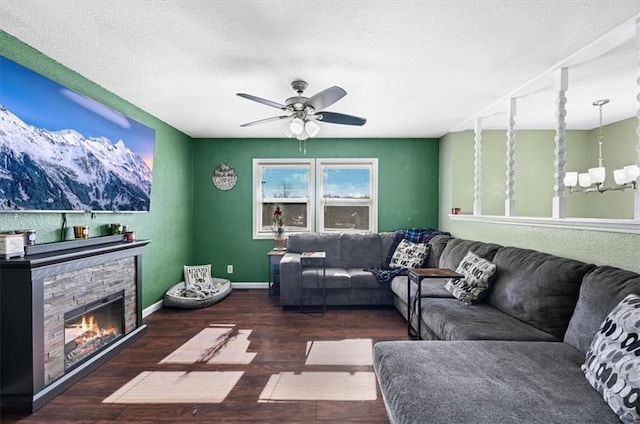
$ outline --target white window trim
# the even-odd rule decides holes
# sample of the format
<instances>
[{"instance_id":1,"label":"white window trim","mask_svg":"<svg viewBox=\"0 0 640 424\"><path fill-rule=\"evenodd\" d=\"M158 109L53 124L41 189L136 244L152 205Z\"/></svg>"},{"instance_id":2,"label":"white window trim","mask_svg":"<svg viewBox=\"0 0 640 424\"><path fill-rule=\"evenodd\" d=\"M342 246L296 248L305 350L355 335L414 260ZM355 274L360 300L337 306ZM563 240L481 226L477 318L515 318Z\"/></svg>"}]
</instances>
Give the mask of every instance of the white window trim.
<instances>
[{"instance_id":1,"label":"white window trim","mask_svg":"<svg viewBox=\"0 0 640 424\"><path fill-rule=\"evenodd\" d=\"M356 167L371 167L371 198L366 200L370 213L369 220L372 230L377 232L378 224L378 158L342 158L338 159L330 158L306 159L257 159L253 158L253 193L252 206L253 210L252 217L253 239L273 239L273 232L265 231L260 227L262 210L258 206L265 202L277 203L281 198L262 198L262 171L258 172L261 167L266 166L272 167L280 165L284 167L291 166L307 166L309 173L309 199L306 201L308 205L307 211L308 215L308 231L286 231L286 234L317 231L323 227L323 214L319 213L317 208L324 205L322 197L322 182L318 183L317 179L322 177L322 165L352 165ZM365 201L357 199L337 199L330 204L340 205L345 204L365 204ZM294 204L298 199L292 198L287 201ZM366 233L372 231L348 231ZM331 229L323 232L338 232Z\"/></svg>"}]
</instances>

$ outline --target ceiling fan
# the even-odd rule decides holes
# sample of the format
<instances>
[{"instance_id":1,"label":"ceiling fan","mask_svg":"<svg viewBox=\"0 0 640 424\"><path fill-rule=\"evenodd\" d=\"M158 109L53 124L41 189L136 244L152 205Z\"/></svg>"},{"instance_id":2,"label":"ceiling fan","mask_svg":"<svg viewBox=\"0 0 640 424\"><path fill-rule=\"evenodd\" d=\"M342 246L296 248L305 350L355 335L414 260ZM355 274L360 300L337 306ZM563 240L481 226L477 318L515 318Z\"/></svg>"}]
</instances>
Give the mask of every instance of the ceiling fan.
<instances>
[{"instance_id":1,"label":"ceiling fan","mask_svg":"<svg viewBox=\"0 0 640 424\"><path fill-rule=\"evenodd\" d=\"M330 87L308 98L302 95L309 83L297 79L291 83L291 87L297 92L297 96L288 98L283 104L244 93L237 93L238 96L282 110L285 114L242 124L241 128L279 120L290 119L288 130L299 140L305 140L318 134L320 129L317 122L321 122L346 125L363 126L367 119L359 117L340 113L324 111L324 109L338 101L347 94L345 90L337 86Z\"/></svg>"}]
</instances>

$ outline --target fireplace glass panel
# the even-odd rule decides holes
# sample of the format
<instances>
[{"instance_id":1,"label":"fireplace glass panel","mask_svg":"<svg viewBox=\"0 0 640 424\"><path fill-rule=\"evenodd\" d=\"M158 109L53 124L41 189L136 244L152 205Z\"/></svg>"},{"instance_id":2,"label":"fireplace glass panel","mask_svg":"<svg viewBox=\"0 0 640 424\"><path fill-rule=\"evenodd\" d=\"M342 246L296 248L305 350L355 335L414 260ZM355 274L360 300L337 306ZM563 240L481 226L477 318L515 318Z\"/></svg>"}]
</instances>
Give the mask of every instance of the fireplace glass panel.
<instances>
[{"instance_id":1,"label":"fireplace glass panel","mask_svg":"<svg viewBox=\"0 0 640 424\"><path fill-rule=\"evenodd\" d=\"M105 298L76 309L65 314L65 329L64 333L65 353L65 371L68 371L123 336L124 332L123 292L119 292Z\"/></svg>"}]
</instances>

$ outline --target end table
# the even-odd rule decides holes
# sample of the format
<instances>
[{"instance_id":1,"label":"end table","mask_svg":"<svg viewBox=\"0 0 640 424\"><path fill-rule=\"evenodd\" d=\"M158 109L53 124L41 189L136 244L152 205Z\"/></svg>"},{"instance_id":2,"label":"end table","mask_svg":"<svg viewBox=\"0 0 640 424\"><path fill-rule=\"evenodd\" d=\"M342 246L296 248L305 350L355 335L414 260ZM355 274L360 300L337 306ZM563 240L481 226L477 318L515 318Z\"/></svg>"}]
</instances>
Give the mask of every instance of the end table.
<instances>
[{"instance_id":1,"label":"end table","mask_svg":"<svg viewBox=\"0 0 640 424\"><path fill-rule=\"evenodd\" d=\"M273 249L267 253L268 257L268 261L269 271L268 278L269 298L274 294L279 293L280 279L280 264L281 260L286 253L286 250Z\"/></svg>"},{"instance_id":2,"label":"end table","mask_svg":"<svg viewBox=\"0 0 640 424\"><path fill-rule=\"evenodd\" d=\"M315 267L316 281L321 285L322 293L322 317L326 312L326 284L325 280L326 276L326 252L322 251L316 251L314 252L305 252L301 253L300 260L300 311L303 312L303 296L304 292L303 281L303 272L305 265ZM320 280L318 265L321 265L322 269L322 277Z\"/></svg>"}]
</instances>

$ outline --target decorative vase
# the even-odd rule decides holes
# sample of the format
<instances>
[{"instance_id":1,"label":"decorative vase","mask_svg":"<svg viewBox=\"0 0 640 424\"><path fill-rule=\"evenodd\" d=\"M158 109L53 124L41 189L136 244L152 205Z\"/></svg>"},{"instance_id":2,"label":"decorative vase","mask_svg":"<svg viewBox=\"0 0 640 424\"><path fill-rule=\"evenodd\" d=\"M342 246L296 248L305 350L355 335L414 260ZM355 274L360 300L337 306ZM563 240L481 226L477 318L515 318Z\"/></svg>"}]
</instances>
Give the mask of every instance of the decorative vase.
<instances>
[{"instance_id":1,"label":"decorative vase","mask_svg":"<svg viewBox=\"0 0 640 424\"><path fill-rule=\"evenodd\" d=\"M285 248L285 239L283 238L276 238L275 241L275 249L280 250L284 250Z\"/></svg>"}]
</instances>

